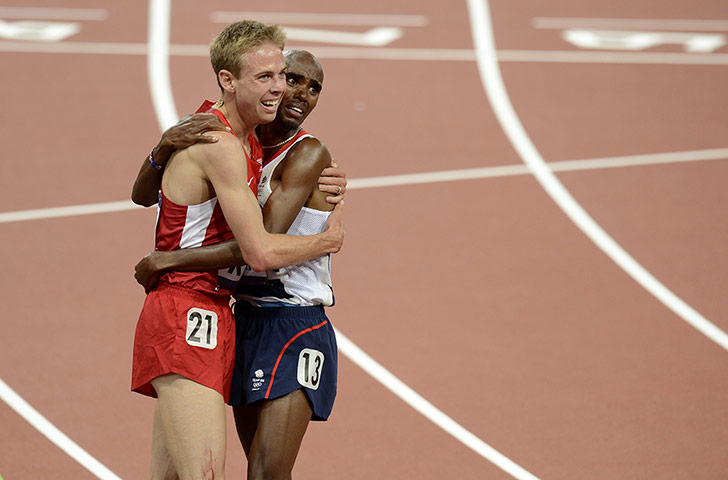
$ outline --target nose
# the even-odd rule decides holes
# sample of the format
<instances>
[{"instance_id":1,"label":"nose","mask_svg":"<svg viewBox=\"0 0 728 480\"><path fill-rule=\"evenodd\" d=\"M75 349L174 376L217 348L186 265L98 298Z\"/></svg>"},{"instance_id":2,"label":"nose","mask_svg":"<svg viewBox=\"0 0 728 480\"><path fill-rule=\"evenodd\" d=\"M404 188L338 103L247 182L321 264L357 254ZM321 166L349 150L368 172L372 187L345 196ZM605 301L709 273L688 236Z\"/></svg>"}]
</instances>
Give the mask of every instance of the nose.
<instances>
[{"instance_id":1,"label":"nose","mask_svg":"<svg viewBox=\"0 0 728 480\"><path fill-rule=\"evenodd\" d=\"M286 82L285 77L278 76L271 86L271 92L276 94L280 94L284 92L286 87Z\"/></svg>"},{"instance_id":2,"label":"nose","mask_svg":"<svg viewBox=\"0 0 728 480\"><path fill-rule=\"evenodd\" d=\"M294 98L302 100L307 100L308 94L308 90L306 86L304 85L297 85L295 89L294 94Z\"/></svg>"}]
</instances>

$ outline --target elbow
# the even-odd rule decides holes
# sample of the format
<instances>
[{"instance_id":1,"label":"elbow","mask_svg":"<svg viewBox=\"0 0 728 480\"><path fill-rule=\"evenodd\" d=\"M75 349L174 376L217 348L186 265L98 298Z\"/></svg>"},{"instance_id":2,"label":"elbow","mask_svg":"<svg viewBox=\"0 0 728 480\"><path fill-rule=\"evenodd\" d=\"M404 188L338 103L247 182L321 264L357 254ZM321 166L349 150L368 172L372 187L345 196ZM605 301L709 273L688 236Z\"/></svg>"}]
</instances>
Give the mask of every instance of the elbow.
<instances>
[{"instance_id":1,"label":"elbow","mask_svg":"<svg viewBox=\"0 0 728 480\"><path fill-rule=\"evenodd\" d=\"M261 272L272 269L271 263L267 256L265 251L258 251L254 252L250 252L244 256L245 263L255 272Z\"/></svg>"},{"instance_id":2,"label":"elbow","mask_svg":"<svg viewBox=\"0 0 728 480\"><path fill-rule=\"evenodd\" d=\"M246 261L246 263L253 271L258 272L263 272L267 270L273 269L268 262L263 259L255 258L254 259Z\"/></svg>"},{"instance_id":3,"label":"elbow","mask_svg":"<svg viewBox=\"0 0 728 480\"><path fill-rule=\"evenodd\" d=\"M137 193L136 190L133 190L131 196L132 202L138 205L145 207L149 207L157 203L158 198L153 198L150 196Z\"/></svg>"},{"instance_id":4,"label":"elbow","mask_svg":"<svg viewBox=\"0 0 728 480\"><path fill-rule=\"evenodd\" d=\"M271 249L266 248L265 246L260 246L262 247L250 250L243 255L243 258L246 264L255 272L263 272L269 270L273 270L282 267L279 260Z\"/></svg>"}]
</instances>

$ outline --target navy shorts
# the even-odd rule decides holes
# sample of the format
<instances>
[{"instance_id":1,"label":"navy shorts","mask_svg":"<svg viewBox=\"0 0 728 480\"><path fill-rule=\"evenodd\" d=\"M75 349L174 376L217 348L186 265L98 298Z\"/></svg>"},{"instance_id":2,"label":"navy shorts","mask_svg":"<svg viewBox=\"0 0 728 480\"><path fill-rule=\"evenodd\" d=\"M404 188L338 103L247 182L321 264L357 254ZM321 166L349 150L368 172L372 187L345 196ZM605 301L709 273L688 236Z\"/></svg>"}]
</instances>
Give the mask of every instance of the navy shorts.
<instances>
[{"instance_id":1,"label":"navy shorts","mask_svg":"<svg viewBox=\"0 0 728 480\"><path fill-rule=\"evenodd\" d=\"M337 390L337 347L334 329L321 306L303 307L253 307L244 302L237 302L234 311L237 331L236 354L229 404L235 406L250 404L263 399L276 399L300 388L307 394L313 409L312 420L326 420L331 412Z\"/></svg>"}]
</instances>

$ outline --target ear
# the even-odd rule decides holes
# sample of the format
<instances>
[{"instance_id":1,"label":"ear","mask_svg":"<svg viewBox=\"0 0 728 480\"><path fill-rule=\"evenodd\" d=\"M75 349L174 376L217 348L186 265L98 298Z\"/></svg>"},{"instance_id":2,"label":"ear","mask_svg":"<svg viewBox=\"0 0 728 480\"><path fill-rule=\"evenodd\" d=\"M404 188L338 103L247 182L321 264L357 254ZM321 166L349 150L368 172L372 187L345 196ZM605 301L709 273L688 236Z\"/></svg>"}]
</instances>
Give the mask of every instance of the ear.
<instances>
[{"instance_id":1,"label":"ear","mask_svg":"<svg viewBox=\"0 0 728 480\"><path fill-rule=\"evenodd\" d=\"M223 69L218 72L218 80L222 88L226 91L230 93L235 93L235 88L233 84L234 79L235 79L231 72L227 70Z\"/></svg>"}]
</instances>

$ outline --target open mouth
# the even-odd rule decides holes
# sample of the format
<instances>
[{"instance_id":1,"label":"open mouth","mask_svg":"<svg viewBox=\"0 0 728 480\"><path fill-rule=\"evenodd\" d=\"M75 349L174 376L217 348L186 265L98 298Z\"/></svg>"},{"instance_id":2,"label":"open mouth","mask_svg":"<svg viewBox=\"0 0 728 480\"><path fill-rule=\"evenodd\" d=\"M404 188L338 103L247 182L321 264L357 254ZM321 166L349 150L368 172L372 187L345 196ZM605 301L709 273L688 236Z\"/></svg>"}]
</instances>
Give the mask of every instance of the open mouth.
<instances>
[{"instance_id":1,"label":"open mouth","mask_svg":"<svg viewBox=\"0 0 728 480\"><path fill-rule=\"evenodd\" d=\"M287 111L291 113L293 116L300 117L304 115L304 109L301 107L297 105L288 105L285 107Z\"/></svg>"},{"instance_id":2,"label":"open mouth","mask_svg":"<svg viewBox=\"0 0 728 480\"><path fill-rule=\"evenodd\" d=\"M262 101L261 103L267 110L272 111L276 111L278 106L278 100L273 101L269 100L270 101Z\"/></svg>"}]
</instances>

